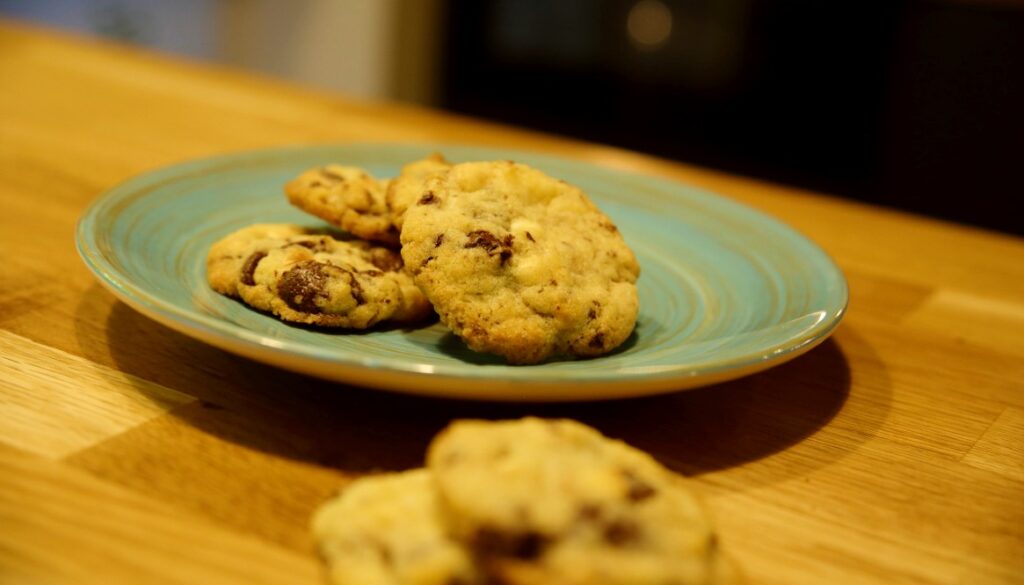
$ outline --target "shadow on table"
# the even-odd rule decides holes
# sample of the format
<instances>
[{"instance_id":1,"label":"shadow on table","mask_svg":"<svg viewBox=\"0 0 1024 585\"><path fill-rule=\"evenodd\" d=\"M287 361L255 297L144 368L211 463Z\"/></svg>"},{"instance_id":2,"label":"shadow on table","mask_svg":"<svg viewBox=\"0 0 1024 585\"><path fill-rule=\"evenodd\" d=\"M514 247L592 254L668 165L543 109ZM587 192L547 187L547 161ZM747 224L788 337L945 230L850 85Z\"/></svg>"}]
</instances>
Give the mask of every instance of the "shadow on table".
<instances>
[{"instance_id":1,"label":"shadow on table","mask_svg":"<svg viewBox=\"0 0 1024 585\"><path fill-rule=\"evenodd\" d=\"M851 390L851 376L845 352L856 352L859 372L871 379L871 397L856 402L857 433L844 433L842 440L831 441L825 454L794 459L758 475L757 483L770 483L807 472L842 457L873 433L885 418L889 402L888 376L872 349L852 331L842 331L841 342L829 340L807 354L779 367L745 378L700 389L649 398L574 404L500 404L421 398L344 386L269 367L225 352L175 332L139 314L118 301L111 304L105 332L111 358L122 371L197 397L200 401L177 409L171 414L201 431L252 449L350 472L403 469L422 465L425 449L432 436L455 417L509 418L529 415L575 418L648 451L669 466L690 476L729 468L776 454L818 433L846 407ZM97 287L89 295L110 295Z\"/></svg>"}]
</instances>

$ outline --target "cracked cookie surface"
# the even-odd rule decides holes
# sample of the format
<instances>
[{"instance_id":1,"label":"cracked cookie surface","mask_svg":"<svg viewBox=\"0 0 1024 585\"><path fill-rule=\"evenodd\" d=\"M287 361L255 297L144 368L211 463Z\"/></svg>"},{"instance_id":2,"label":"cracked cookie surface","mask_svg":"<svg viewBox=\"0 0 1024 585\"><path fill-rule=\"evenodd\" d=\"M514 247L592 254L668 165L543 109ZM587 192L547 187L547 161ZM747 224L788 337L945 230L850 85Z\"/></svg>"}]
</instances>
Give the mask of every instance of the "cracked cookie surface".
<instances>
[{"instance_id":1,"label":"cracked cookie surface","mask_svg":"<svg viewBox=\"0 0 1024 585\"><path fill-rule=\"evenodd\" d=\"M327 562L330 581L338 585L473 585L482 582L469 553L446 534L439 513L433 479L425 469L373 476L357 479L336 498L325 504L315 514L312 524L313 534L322 557Z\"/></svg>"},{"instance_id":2,"label":"cracked cookie surface","mask_svg":"<svg viewBox=\"0 0 1024 585\"><path fill-rule=\"evenodd\" d=\"M434 305L443 322L465 341L472 350L502 355L511 363L536 363L553 356L590 357L605 354L621 344L632 333L638 310L637 281L640 265L611 220L596 207L580 189L524 165L505 161L461 163L428 178L418 199L406 210L401 234L402 256L413 278Z\"/></svg>"},{"instance_id":3,"label":"cracked cookie surface","mask_svg":"<svg viewBox=\"0 0 1024 585\"><path fill-rule=\"evenodd\" d=\"M529 418L513 421L457 421L437 436L428 450L427 464L434 477L446 524L453 537L475 551L480 567L499 582L511 585L555 584L691 585L736 582L731 564L719 553L715 537L705 512L681 480L648 455L574 421Z\"/></svg>"},{"instance_id":4,"label":"cracked cookie surface","mask_svg":"<svg viewBox=\"0 0 1024 585\"><path fill-rule=\"evenodd\" d=\"M273 313L283 320L320 326L362 329L383 321L406 323L419 321L431 313L431 305L403 270L401 258L395 251L356 240L341 240L298 226L286 224L258 224L234 232L212 245L207 257L207 279L212 288L220 293L238 298L254 308Z\"/></svg>"}]
</instances>

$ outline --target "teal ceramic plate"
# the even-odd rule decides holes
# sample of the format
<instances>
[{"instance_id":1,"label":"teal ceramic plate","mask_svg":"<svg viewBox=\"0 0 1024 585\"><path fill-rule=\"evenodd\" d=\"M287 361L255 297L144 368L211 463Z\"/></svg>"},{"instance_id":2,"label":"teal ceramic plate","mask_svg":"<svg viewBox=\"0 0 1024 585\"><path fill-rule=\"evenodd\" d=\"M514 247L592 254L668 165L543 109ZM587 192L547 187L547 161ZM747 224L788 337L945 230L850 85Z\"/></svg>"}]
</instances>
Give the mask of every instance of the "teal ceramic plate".
<instances>
[{"instance_id":1,"label":"teal ceramic plate","mask_svg":"<svg viewBox=\"0 0 1024 585\"><path fill-rule=\"evenodd\" d=\"M84 261L106 287L127 304L168 327L234 353L291 370L348 383L411 393L492 400L586 400L643 395L680 390L739 377L777 365L806 351L825 339L842 318L848 295L843 274L821 249L782 223L746 207L687 185L525 152L441 145L344 145L249 152L181 164L136 177L107 192L89 207L78 224L77 244ZM282 193L282 184L306 168L336 161L365 168L381 178L395 175L401 165L439 149L453 161L514 159L580 186L615 221L640 260L640 313L633 337L611 355L585 361L560 361L531 366L510 366L488 356L471 352L439 322L411 330L387 329L358 333L323 332L288 325L211 291L205 283L205 257L210 244L231 231L256 222L292 222L315 226L323 223L290 207Z\"/></svg>"}]
</instances>

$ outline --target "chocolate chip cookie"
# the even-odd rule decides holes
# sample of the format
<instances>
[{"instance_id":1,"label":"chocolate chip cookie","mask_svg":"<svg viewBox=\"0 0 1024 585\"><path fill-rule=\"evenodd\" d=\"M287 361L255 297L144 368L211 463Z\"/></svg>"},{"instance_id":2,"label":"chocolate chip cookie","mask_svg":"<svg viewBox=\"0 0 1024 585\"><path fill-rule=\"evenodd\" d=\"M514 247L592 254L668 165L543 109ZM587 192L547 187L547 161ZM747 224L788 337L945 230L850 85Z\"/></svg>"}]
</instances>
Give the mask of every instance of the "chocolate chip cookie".
<instances>
[{"instance_id":1,"label":"chocolate chip cookie","mask_svg":"<svg viewBox=\"0 0 1024 585\"><path fill-rule=\"evenodd\" d=\"M503 161L462 163L430 176L418 198L405 212L401 233L402 255L406 265L442 319L473 350L498 354L515 364L537 363L553 356L589 357L605 354L626 340L634 328L638 309L636 282L640 265L612 221L595 206L580 189L524 165Z\"/></svg>"},{"instance_id":2,"label":"chocolate chip cookie","mask_svg":"<svg viewBox=\"0 0 1024 585\"><path fill-rule=\"evenodd\" d=\"M393 215L386 201L387 181L380 181L361 168L333 164L308 170L285 185L285 192L290 202L297 207L343 229L360 238L394 246L399 243L399 232L393 223Z\"/></svg>"},{"instance_id":3,"label":"chocolate chip cookie","mask_svg":"<svg viewBox=\"0 0 1024 585\"><path fill-rule=\"evenodd\" d=\"M421 198L425 190L425 183L434 176L448 171L452 165L439 153L435 153L426 158L410 163L402 167L399 175L390 181L386 194L387 204L391 211L393 224L400 232L404 223L404 216L409 207Z\"/></svg>"},{"instance_id":4,"label":"chocolate chip cookie","mask_svg":"<svg viewBox=\"0 0 1024 585\"><path fill-rule=\"evenodd\" d=\"M435 438L428 451L427 464L434 476L446 526L454 538L473 550L481 567L499 582L513 585L554 584L653 585L731 583L734 578L730 564L721 557L708 518L681 478L671 473L649 456L575 421L528 418L513 422L457 421Z\"/></svg>"},{"instance_id":5,"label":"chocolate chip cookie","mask_svg":"<svg viewBox=\"0 0 1024 585\"><path fill-rule=\"evenodd\" d=\"M432 477L426 470L421 469L400 473L359 478L346 488L339 497L327 503L317 511L312 523L313 534L322 557L326 561L331 582L338 585L473 585L483 583L468 552L446 535L440 519Z\"/></svg>"},{"instance_id":6,"label":"chocolate chip cookie","mask_svg":"<svg viewBox=\"0 0 1024 585\"><path fill-rule=\"evenodd\" d=\"M383 321L406 323L419 321L431 313L431 305L403 270L401 257L395 251L356 240L342 240L297 226L284 224L261 224L242 229L220 240L211 247L207 260L208 281L213 289L223 294L239 298L254 308L270 312L287 321L330 327L362 329Z\"/></svg>"}]
</instances>

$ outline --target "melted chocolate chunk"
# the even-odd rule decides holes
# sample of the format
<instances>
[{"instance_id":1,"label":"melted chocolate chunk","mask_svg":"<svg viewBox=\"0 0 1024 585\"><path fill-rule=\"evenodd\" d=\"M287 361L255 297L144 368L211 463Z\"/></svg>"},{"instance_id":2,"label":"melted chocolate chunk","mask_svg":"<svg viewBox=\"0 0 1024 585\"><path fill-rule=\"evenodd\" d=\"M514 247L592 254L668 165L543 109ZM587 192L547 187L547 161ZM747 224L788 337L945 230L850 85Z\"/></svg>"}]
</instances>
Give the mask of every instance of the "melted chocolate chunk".
<instances>
[{"instance_id":1,"label":"melted chocolate chunk","mask_svg":"<svg viewBox=\"0 0 1024 585\"><path fill-rule=\"evenodd\" d=\"M493 234L485 230L475 230L467 234L469 241L464 247L467 248L473 248L477 247L482 248L489 253L499 248L501 244L498 238Z\"/></svg>"},{"instance_id":2,"label":"melted chocolate chunk","mask_svg":"<svg viewBox=\"0 0 1024 585\"><path fill-rule=\"evenodd\" d=\"M363 290L360 283L354 273L351 271L339 268L347 277L349 282L351 295L358 305L365 304L366 301L363 295Z\"/></svg>"},{"instance_id":3,"label":"melted chocolate chunk","mask_svg":"<svg viewBox=\"0 0 1024 585\"><path fill-rule=\"evenodd\" d=\"M512 557L523 560L531 560L539 557L548 543L549 539L540 533L534 532L527 532L519 534L506 533L485 527L478 530L473 539L473 548L483 554Z\"/></svg>"},{"instance_id":4,"label":"melted chocolate chunk","mask_svg":"<svg viewBox=\"0 0 1024 585\"><path fill-rule=\"evenodd\" d=\"M485 230L476 230L467 234L469 240L464 247L469 248L479 247L485 250L489 256L499 255L501 265L503 265L513 256L512 248L514 237L512 234L508 234L503 238L499 240L494 234Z\"/></svg>"},{"instance_id":5,"label":"melted chocolate chunk","mask_svg":"<svg viewBox=\"0 0 1024 585\"><path fill-rule=\"evenodd\" d=\"M435 248L440 246L443 243L444 239L444 234L442 233L443 234L438 234L434 242Z\"/></svg>"},{"instance_id":6,"label":"melted chocolate chunk","mask_svg":"<svg viewBox=\"0 0 1024 585\"><path fill-rule=\"evenodd\" d=\"M422 195L418 202L419 205L425 205L434 203L438 201L438 199L432 191L428 191Z\"/></svg>"},{"instance_id":7,"label":"melted chocolate chunk","mask_svg":"<svg viewBox=\"0 0 1024 585\"><path fill-rule=\"evenodd\" d=\"M604 332L599 332L592 337L588 345L592 348L602 348L604 345Z\"/></svg>"},{"instance_id":8,"label":"melted chocolate chunk","mask_svg":"<svg viewBox=\"0 0 1024 585\"><path fill-rule=\"evenodd\" d=\"M328 278L328 265L315 261L306 261L296 265L282 274L278 282L278 293L288 306L297 311L306 313L317 314L322 312L316 302L317 298L326 298L327 294L325 290Z\"/></svg>"},{"instance_id":9,"label":"melted chocolate chunk","mask_svg":"<svg viewBox=\"0 0 1024 585\"><path fill-rule=\"evenodd\" d=\"M242 267L240 280L242 284L249 286L255 286L254 273L260 261L267 256L267 253L263 251L258 251L251 254L245 261Z\"/></svg>"}]
</instances>

